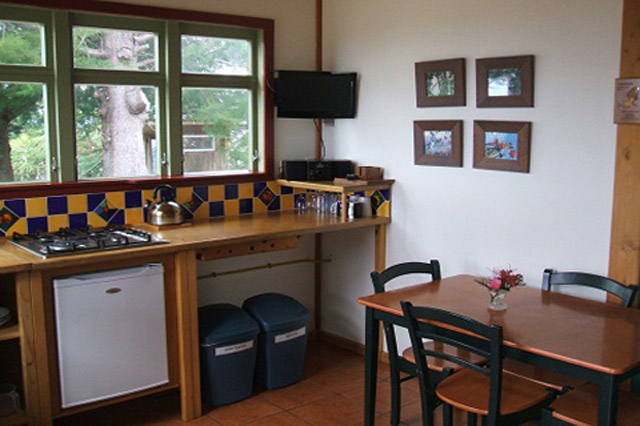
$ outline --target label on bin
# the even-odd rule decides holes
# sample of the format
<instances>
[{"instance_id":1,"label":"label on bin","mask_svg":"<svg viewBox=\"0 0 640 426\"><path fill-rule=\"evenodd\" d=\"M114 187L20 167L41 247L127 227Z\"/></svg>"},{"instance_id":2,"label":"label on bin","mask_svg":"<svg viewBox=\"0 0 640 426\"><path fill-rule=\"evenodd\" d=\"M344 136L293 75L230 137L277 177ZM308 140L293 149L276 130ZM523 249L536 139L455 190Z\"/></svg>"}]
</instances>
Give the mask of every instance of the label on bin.
<instances>
[{"instance_id":1,"label":"label on bin","mask_svg":"<svg viewBox=\"0 0 640 426\"><path fill-rule=\"evenodd\" d=\"M279 335L275 336L275 343L282 343L287 341L292 340L305 335L306 333L306 327L302 327L302 328L289 332Z\"/></svg>"},{"instance_id":2,"label":"label on bin","mask_svg":"<svg viewBox=\"0 0 640 426\"><path fill-rule=\"evenodd\" d=\"M246 342L217 348L215 350L215 356L219 356L231 354L247 350L252 349L255 341L251 340Z\"/></svg>"}]
</instances>

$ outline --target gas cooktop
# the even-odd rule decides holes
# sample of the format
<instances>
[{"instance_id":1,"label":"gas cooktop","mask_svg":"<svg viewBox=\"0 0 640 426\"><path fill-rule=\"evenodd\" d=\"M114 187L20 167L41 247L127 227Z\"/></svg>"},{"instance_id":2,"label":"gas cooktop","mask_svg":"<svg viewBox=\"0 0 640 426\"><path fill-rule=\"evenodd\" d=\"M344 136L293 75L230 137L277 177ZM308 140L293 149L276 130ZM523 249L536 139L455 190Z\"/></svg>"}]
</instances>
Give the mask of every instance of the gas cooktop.
<instances>
[{"instance_id":1,"label":"gas cooktop","mask_svg":"<svg viewBox=\"0 0 640 426\"><path fill-rule=\"evenodd\" d=\"M39 232L27 234L14 233L10 242L38 256L45 258L84 253L128 248L165 243L170 241L161 239L146 231L126 226L109 226L98 228L88 227L79 229L63 228L55 232Z\"/></svg>"}]
</instances>

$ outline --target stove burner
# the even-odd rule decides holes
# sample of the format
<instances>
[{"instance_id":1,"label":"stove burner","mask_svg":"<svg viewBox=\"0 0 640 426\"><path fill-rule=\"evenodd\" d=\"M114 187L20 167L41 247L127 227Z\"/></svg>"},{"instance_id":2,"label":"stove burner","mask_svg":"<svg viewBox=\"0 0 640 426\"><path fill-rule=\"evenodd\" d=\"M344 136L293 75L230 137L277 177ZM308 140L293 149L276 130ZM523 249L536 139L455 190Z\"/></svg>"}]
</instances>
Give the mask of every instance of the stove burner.
<instances>
[{"instance_id":1,"label":"stove burner","mask_svg":"<svg viewBox=\"0 0 640 426\"><path fill-rule=\"evenodd\" d=\"M76 229L62 228L55 232L38 232L31 234L24 234L14 233L13 237L10 242L42 257L50 257L62 255L141 246L169 242L158 238L146 231L126 226L109 226L101 228L94 228L88 227Z\"/></svg>"}]
</instances>

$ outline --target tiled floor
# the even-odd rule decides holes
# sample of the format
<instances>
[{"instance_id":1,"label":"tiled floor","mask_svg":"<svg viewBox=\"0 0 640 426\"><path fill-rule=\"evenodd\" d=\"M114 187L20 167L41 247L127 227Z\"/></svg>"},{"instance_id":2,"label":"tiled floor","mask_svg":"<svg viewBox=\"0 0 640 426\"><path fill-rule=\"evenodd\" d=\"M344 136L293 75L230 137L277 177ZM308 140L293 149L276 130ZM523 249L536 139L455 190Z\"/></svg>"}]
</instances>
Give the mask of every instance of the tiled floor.
<instances>
[{"instance_id":1,"label":"tiled floor","mask_svg":"<svg viewBox=\"0 0 640 426\"><path fill-rule=\"evenodd\" d=\"M230 426L241 425L270 426L298 426L307 425L327 426L338 425L342 426L359 425L363 423L364 360L362 356L325 343L313 342L309 344L304 380L291 386L271 391L257 390L253 397L237 403L213 409L205 406L203 417L187 424L201 426ZM177 392L167 392L95 410L59 420L54 423L61 426L142 425L182 425L180 418L179 396ZM421 415L417 382L413 380L404 383L403 394L402 420L402 425L421 425ZM376 424L388 425L390 408L388 373L386 366L381 366L379 376ZM465 425L465 416L456 416L456 424Z\"/></svg>"}]
</instances>

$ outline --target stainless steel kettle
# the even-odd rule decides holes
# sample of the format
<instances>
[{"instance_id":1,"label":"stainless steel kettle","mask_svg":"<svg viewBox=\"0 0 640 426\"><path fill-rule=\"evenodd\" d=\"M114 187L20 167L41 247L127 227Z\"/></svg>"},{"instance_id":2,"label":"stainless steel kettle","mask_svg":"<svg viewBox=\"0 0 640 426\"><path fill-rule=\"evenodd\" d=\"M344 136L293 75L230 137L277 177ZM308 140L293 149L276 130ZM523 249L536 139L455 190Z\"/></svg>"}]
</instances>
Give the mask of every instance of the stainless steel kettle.
<instances>
[{"instance_id":1,"label":"stainless steel kettle","mask_svg":"<svg viewBox=\"0 0 640 426\"><path fill-rule=\"evenodd\" d=\"M167 184L162 184L155 188L152 195L153 200L147 200L147 216L148 222L154 225L166 225L179 224L184 221L184 215L182 211L182 207L176 202L174 200L176 196L176 190L171 186ZM156 202L158 194L160 193L161 202ZM167 190L166 192L161 191L164 189ZM166 195L168 191L171 195Z\"/></svg>"}]
</instances>

